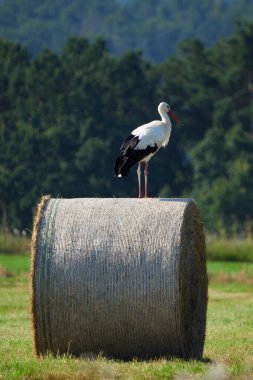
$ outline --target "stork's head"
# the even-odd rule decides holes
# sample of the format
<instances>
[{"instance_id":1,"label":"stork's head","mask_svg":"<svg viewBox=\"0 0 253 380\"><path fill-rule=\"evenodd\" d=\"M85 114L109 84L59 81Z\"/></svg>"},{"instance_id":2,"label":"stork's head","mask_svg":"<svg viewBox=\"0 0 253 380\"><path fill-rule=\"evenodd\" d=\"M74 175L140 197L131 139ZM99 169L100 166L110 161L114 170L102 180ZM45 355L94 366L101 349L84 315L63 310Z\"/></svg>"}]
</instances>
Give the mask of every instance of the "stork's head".
<instances>
[{"instance_id":1,"label":"stork's head","mask_svg":"<svg viewBox=\"0 0 253 380\"><path fill-rule=\"evenodd\" d=\"M170 116L178 123L180 122L180 120L175 113L171 111L169 104L165 102L161 102L158 107L158 112L162 115L163 113L167 113Z\"/></svg>"},{"instance_id":2,"label":"stork's head","mask_svg":"<svg viewBox=\"0 0 253 380\"><path fill-rule=\"evenodd\" d=\"M168 103L165 102L161 102L158 107L158 111L160 112L160 111L168 113L170 111L170 107Z\"/></svg>"}]
</instances>

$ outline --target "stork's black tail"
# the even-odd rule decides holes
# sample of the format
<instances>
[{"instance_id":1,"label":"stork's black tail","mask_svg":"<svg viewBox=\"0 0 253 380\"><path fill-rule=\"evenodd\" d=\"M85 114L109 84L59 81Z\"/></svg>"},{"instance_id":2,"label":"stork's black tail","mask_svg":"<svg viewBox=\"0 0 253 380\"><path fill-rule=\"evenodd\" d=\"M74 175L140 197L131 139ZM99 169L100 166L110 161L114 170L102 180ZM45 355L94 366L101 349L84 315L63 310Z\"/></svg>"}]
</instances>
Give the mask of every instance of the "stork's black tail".
<instances>
[{"instance_id":1,"label":"stork's black tail","mask_svg":"<svg viewBox=\"0 0 253 380\"><path fill-rule=\"evenodd\" d=\"M124 155L120 155L116 160L115 162L114 169L114 174L119 177L126 177L131 167L137 163L138 161L135 160L130 157Z\"/></svg>"},{"instance_id":2,"label":"stork's black tail","mask_svg":"<svg viewBox=\"0 0 253 380\"><path fill-rule=\"evenodd\" d=\"M135 149L139 141L139 137L137 136L130 135L124 142L120 149L121 153L116 160L114 167L114 172L116 176L121 177L126 177L131 167L140 162L146 157L152 153L154 154L158 149L158 147L155 143L152 147L149 145L144 149Z\"/></svg>"},{"instance_id":3,"label":"stork's black tail","mask_svg":"<svg viewBox=\"0 0 253 380\"><path fill-rule=\"evenodd\" d=\"M123 143L121 147L120 148L121 153L117 159L116 160L114 167L114 171L115 175L119 177L126 177L131 167L138 162L138 158L136 156L135 158L134 149L139 141L139 140L138 136L135 136L131 134Z\"/></svg>"}]
</instances>

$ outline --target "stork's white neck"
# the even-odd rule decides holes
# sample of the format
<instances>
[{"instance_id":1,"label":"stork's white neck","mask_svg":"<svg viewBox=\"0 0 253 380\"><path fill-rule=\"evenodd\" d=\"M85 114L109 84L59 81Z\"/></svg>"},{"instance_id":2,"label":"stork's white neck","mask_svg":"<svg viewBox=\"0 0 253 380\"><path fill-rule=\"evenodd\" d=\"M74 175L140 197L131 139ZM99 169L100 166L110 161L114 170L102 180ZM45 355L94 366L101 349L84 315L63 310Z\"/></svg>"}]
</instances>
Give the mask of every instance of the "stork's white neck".
<instances>
[{"instance_id":1,"label":"stork's white neck","mask_svg":"<svg viewBox=\"0 0 253 380\"><path fill-rule=\"evenodd\" d=\"M169 116L166 111L162 110L163 109L158 109L158 111L161 117L163 124L164 122L167 126L171 127L171 121Z\"/></svg>"}]
</instances>

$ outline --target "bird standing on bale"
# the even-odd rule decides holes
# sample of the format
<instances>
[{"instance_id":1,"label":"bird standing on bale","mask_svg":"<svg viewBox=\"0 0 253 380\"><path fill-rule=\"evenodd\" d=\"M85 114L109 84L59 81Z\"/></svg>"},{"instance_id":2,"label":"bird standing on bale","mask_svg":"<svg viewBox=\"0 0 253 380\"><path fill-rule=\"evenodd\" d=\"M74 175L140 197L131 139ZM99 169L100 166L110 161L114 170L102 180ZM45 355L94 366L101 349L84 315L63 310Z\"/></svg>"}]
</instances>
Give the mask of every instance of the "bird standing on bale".
<instances>
[{"instance_id":1,"label":"bird standing on bale","mask_svg":"<svg viewBox=\"0 0 253 380\"><path fill-rule=\"evenodd\" d=\"M141 162L145 163L144 176L145 174L145 197L148 198L148 164L150 159L162 146L165 147L169 141L171 130L171 123L170 116L177 122L179 122L178 117L171 111L170 106L165 102L161 102L158 107L158 111L161 117L161 120L156 120L141 126L132 131L130 136L126 139L120 148L121 152L115 163L114 170L115 175L119 177L126 177L132 165L138 164L137 174L138 176L138 197L142 198L141 185Z\"/></svg>"}]
</instances>

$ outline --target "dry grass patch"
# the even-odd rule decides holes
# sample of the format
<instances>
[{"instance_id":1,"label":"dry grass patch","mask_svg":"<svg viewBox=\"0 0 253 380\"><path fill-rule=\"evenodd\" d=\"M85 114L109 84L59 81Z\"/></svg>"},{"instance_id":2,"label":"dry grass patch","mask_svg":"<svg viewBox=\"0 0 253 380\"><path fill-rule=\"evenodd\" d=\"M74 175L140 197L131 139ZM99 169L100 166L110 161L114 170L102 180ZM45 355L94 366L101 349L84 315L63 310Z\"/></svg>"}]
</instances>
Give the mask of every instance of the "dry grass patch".
<instances>
[{"instance_id":1,"label":"dry grass patch","mask_svg":"<svg viewBox=\"0 0 253 380\"><path fill-rule=\"evenodd\" d=\"M231 283L236 282L242 284L253 285L253 278L247 271L243 270L241 271L233 274L227 273L223 271L219 273L209 275L209 282L212 283L222 283L220 284L227 283Z\"/></svg>"}]
</instances>

